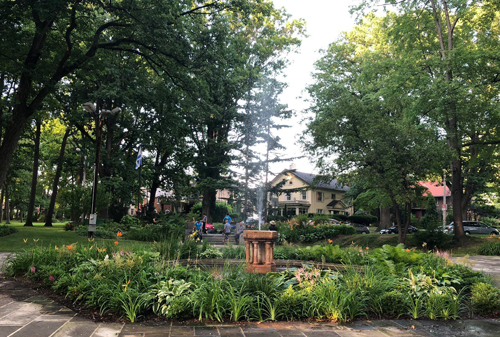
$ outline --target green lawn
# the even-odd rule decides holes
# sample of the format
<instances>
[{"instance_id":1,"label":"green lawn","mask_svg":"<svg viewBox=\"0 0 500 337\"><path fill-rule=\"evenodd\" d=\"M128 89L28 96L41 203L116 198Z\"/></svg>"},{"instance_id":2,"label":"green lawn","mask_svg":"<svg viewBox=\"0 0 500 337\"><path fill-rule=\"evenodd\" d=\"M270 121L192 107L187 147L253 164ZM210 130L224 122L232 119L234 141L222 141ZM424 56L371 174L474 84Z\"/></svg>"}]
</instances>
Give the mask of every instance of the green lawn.
<instances>
[{"instance_id":1,"label":"green lawn","mask_svg":"<svg viewBox=\"0 0 500 337\"><path fill-rule=\"evenodd\" d=\"M19 252L25 249L29 249L35 246L57 246L73 244L87 244L89 240L85 237L76 235L73 231L65 231L63 227L65 223L60 223L56 224L52 227L44 227L42 223L35 223L33 227L24 227L22 223L14 221L8 226L16 227L19 231L19 232L6 236L0 238L0 252ZM97 239L95 240L112 241L119 241L119 244L125 247L136 246L151 246L151 243L145 243L120 239L115 240L109 240Z\"/></svg>"}]
</instances>

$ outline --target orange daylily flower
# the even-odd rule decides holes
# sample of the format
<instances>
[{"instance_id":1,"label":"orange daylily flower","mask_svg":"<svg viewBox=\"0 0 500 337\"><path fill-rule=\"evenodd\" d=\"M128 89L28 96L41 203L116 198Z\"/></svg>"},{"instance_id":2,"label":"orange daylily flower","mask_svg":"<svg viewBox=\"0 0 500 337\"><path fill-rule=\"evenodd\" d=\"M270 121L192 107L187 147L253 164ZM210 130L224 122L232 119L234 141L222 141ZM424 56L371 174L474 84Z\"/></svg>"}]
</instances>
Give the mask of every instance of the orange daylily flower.
<instances>
[{"instance_id":1,"label":"orange daylily flower","mask_svg":"<svg viewBox=\"0 0 500 337\"><path fill-rule=\"evenodd\" d=\"M370 248L368 246L364 249L368 250Z\"/></svg>"},{"instance_id":2,"label":"orange daylily flower","mask_svg":"<svg viewBox=\"0 0 500 337\"><path fill-rule=\"evenodd\" d=\"M122 237L124 235L120 232L118 232L117 235L118 237Z\"/></svg>"},{"instance_id":3,"label":"orange daylily flower","mask_svg":"<svg viewBox=\"0 0 500 337\"><path fill-rule=\"evenodd\" d=\"M328 239L328 242L330 243L334 242L330 239Z\"/></svg>"},{"instance_id":4,"label":"orange daylily flower","mask_svg":"<svg viewBox=\"0 0 500 337\"><path fill-rule=\"evenodd\" d=\"M409 254L410 250L411 249L406 249L406 253L407 251Z\"/></svg>"},{"instance_id":5,"label":"orange daylily flower","mask_svg":"<svg viewBox=\"0 0 500 337\"><path fill-rule=\"evenodd\" d=\"M73 247L70 245L65 246L67 247L67 249L71 250Z\"/></svg>"},{"instance_id":6,"label":"orange daylily flower","mask_svg":"<svg viewBox=\"0 0 500 337\"><path fill-rule=\"evenodd\" d=\"M119 244L118 241L115 241L114 244L117 245Z\"/></svg>"}]
</instances>

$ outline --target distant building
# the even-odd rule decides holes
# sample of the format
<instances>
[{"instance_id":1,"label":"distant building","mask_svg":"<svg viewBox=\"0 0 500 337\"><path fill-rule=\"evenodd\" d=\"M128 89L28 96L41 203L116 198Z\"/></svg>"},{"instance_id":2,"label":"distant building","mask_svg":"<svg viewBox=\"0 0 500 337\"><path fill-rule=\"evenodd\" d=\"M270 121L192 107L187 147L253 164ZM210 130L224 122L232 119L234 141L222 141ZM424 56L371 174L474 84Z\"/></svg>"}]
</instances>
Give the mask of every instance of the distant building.
<instances>
[{"instance_id":1,"label":"distant building","mask_svg":"<svg viewBox=\"0 0 500 337\"><path fill-rule=\"evenodd\" d=\"M354 211L350 201L345 199L345 194L349 187L340 185L335 179L327 181L314 181L318 176L314 174L300 172L294 169L284 171L276 176L271 182L272 188L285 180L285 184L281 188L282 190L304 188L304 190L296 192L284 193L280 195L270 195L269 199L273 208L277 208L280 215L287 216L291 216L308 213L335 214L352 215Z\"/></svg>"},{"instance_id":2,"label":"distant building","mask_svg":"<svg viewBox=\"0 0 500 337\"><path fill-rule=\"evenodd\" d=\"M426 188L426 191L424 191L423 195L426 196L430 193L435 199L437 208L441 213L444 199L444 192L442 183L436 182L424 181L426 182L419 182L419 186L420 185ZM423 203L421 208L416 205L412 208L412 212L418 219L422 218L425 214L427 203ZM451 209L452 203L451 197L451 193L448 187L446 187L446 203L449 211Z\"/></svg>"}]
</instances>

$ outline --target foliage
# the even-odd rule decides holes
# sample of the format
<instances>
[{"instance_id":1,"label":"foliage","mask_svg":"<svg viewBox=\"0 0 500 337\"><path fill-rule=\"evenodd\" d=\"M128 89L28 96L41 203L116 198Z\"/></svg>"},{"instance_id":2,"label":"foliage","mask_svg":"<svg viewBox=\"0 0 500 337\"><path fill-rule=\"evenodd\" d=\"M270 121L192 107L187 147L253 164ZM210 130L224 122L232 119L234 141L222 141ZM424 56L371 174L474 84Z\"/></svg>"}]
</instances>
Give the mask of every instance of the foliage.
<instances>
[{"instance_id":1,"label":"foliage","mask_svg":"<svg viewBox=\"0 0 500 337\"><path fill-rule=\"evenodd\" d=\"M336 225L317 225L313 223L310 224L292 223L286 224L283 223L279 224L279 234L284 237L287 242L300 242L311 243L327 239L332 239L340 235L349 235L356 234L356 230L352 226ZM320 219L320 223L324 220Z\"/></svg>"},{"instance_id":2,"label":"foliage","mask_svg":"<svg viewBox=\"0 0 500 337\"><path fill-rule=\"evenodd\" d=\"M206 259L219 259L223 257L223 253L219 250L217 248L211 247L199 254L199 258Z\"/></svg>"},{"instance_id":3,"label":"foliage","mask_svg":"<svg viewBox=\"0 0 500 337\"><path fill-rule=\"evenodd\" d=\"M127 230L131 228L129 227L137 227L141 226L141 220L135 217L133 217L129 215L124 215L120 221L121 226L122 225L124 230Z\"/></svg>"},{"instance_id":4,"label":"foliage","mask_svg":"<svg viewBox=\"0 0 500 337\"><path fill-rule=\"evenodd\" d=\"M148 224L144 226L140 227L130 227L130 230L125 234L126 238L133 240L144 241L160 241L170 237L181 238L185 233L185 221L180 217L176 216L172 217L161 218L158 224Z\"/></svg>"},{"instance_id":5,"label":"foliage","mask_svg":"<svg viewBox=\"0 0 500 337\"><path fill-rule=\"evenodd\" d=\"M479 255L496 256L500 256L500 242L487 242L480 246L477 252Z\"/></svg>"},{"instance_id":6,"label":"foliage","mask_svg":"<svg viewBox=\"0 0 500 337\"><path fill-rule=\"evenodd\" d=\"M213 222L222 222L223 218L229 213L232 218L237 216L233 211L232 207L228 203L222 202L217 202L215 205L215 209L211 210L211 214L212 216ZM190 219L201 220L202 216L202 202L194 204L187 216Z\"/></svg>"},{"instance_id":7,"label":"foliage","mask_svg":"<svg viewBox=\"0 0 500 337\"><path fill-rule=\"evenodd\" d=\"M488 284L482 274L462 265L452 264L432 253L407 250L400 246L383 248L359 252L358 248L343 249L331 245L297 249L294 253L289 246L277 248L276 253L340 262L345 266L342 270L321 270L307 266L264 275L246 273L243 267L226 265L221 268L184 267L170 263L164 258L169 254L171 259L182 255L182 247L171 240L170 247L176 245L178 252L167 247L157 247L155 252L140 249L128 250L110 243L89 242L48 248L38 247L9 257L6 272L11 276L30 278L64 295L76 305L88 306L101 314L113 313L134 322L144 315L156 314L171 319L190 319L226 321L252 320L263 321L302 319L326 319L341 322L352 321L359 318L384 317L404 317L438 319L456 319L467 314L467 307L472 307L478 314L491 315L499 308L500 291ZM200 251L208 256L214 252L213 248L201 247Z\"/></svg>"},{"instance_id":8,"label":"foliage","mask_svg":"<svg viewBox=\"0 0 500 337\"><path fill-rule=\"evenodd\" d=\"M436 199L431 195L428 196L426 211L425 215L422 218L420 222L420 227L425 229L426 228L435 228L436 223L439 221L439 214L437 210L436 203Z\"/></svg>"},{"instance_id":9,"label":"foliage","mask_svg":"<svg viewBox=\"0 0 500 337\"><path fill-rule=\"evenodd\" d=\"M15 233L19 232L18 231L15 227L7 226L8 225L4 225L0 226L0 237L9 235Z\"/></svg>"},{"instance_id":10,"label":"foliage","mask_svg":"<svg viewBox=\"0 0 500 337\"><path fill-rule=\"evenodd\" d=\"M499 310L500 310L500 290L490 284L480 282L472 285L471 295L471 299L473 308L477 313L482 314L490 314Z\"/></svg>"},{"instance_id":11,"label":"foliage","mask_svg":"<svg viewBox=\"0 0 500 337\"><path fill-rule=\"evenodd\" d=\"M108 239L112 239L116 238L116 232L112 231L105 227L98 227L96 231L95 231L93 235L95 238ZM88 226L86 225L81 225L77 227L75 227L75 234L86 237L88 236Z\"/></svg>"},{"instance_id":12,"label":"foliage","mask_svg":"<svg viewBox=\"0 0 500 337\"><path fill-rule=\"evenodd\" d=\"M426 229L417 231L413 236L411 240L413 245L417 247L423 247L427 249L448 249L452 248L453 244L453 236L446 233L443 229L442 225L437 220L432 222L426 222Z\"/></svg>"},{"instance_id":13,"label":"foliage","mask_svg":"<svg viewBox=\"0 0 500 337\"><path fill-rule=\"evenodd\" d=\"M350 222L364 225L369 226L369 225L377 222L378 220L379 219L375 216L369 215L352 215L348 217L347 216L347 221L351 221Z\"/></svg>"}]
</instances>

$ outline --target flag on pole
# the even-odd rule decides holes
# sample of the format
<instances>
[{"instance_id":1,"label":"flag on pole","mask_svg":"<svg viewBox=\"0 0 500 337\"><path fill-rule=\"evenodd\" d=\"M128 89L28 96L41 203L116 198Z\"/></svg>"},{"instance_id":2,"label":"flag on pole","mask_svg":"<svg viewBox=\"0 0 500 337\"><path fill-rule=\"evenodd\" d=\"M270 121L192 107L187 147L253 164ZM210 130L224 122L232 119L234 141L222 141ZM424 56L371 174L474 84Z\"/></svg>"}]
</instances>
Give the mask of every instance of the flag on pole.
<instances>
[{"instance_id":1,"label":"flag on pole","mask_svg":"<svg viewBox=\"0 0 500 337\"><path fill-rule=\"evenodd\" d=\"M140 148L137 156L136 162L135 169L137 169L142 166L142 158L143 160L142 148Z\"/></svg>"}]
</instances>

